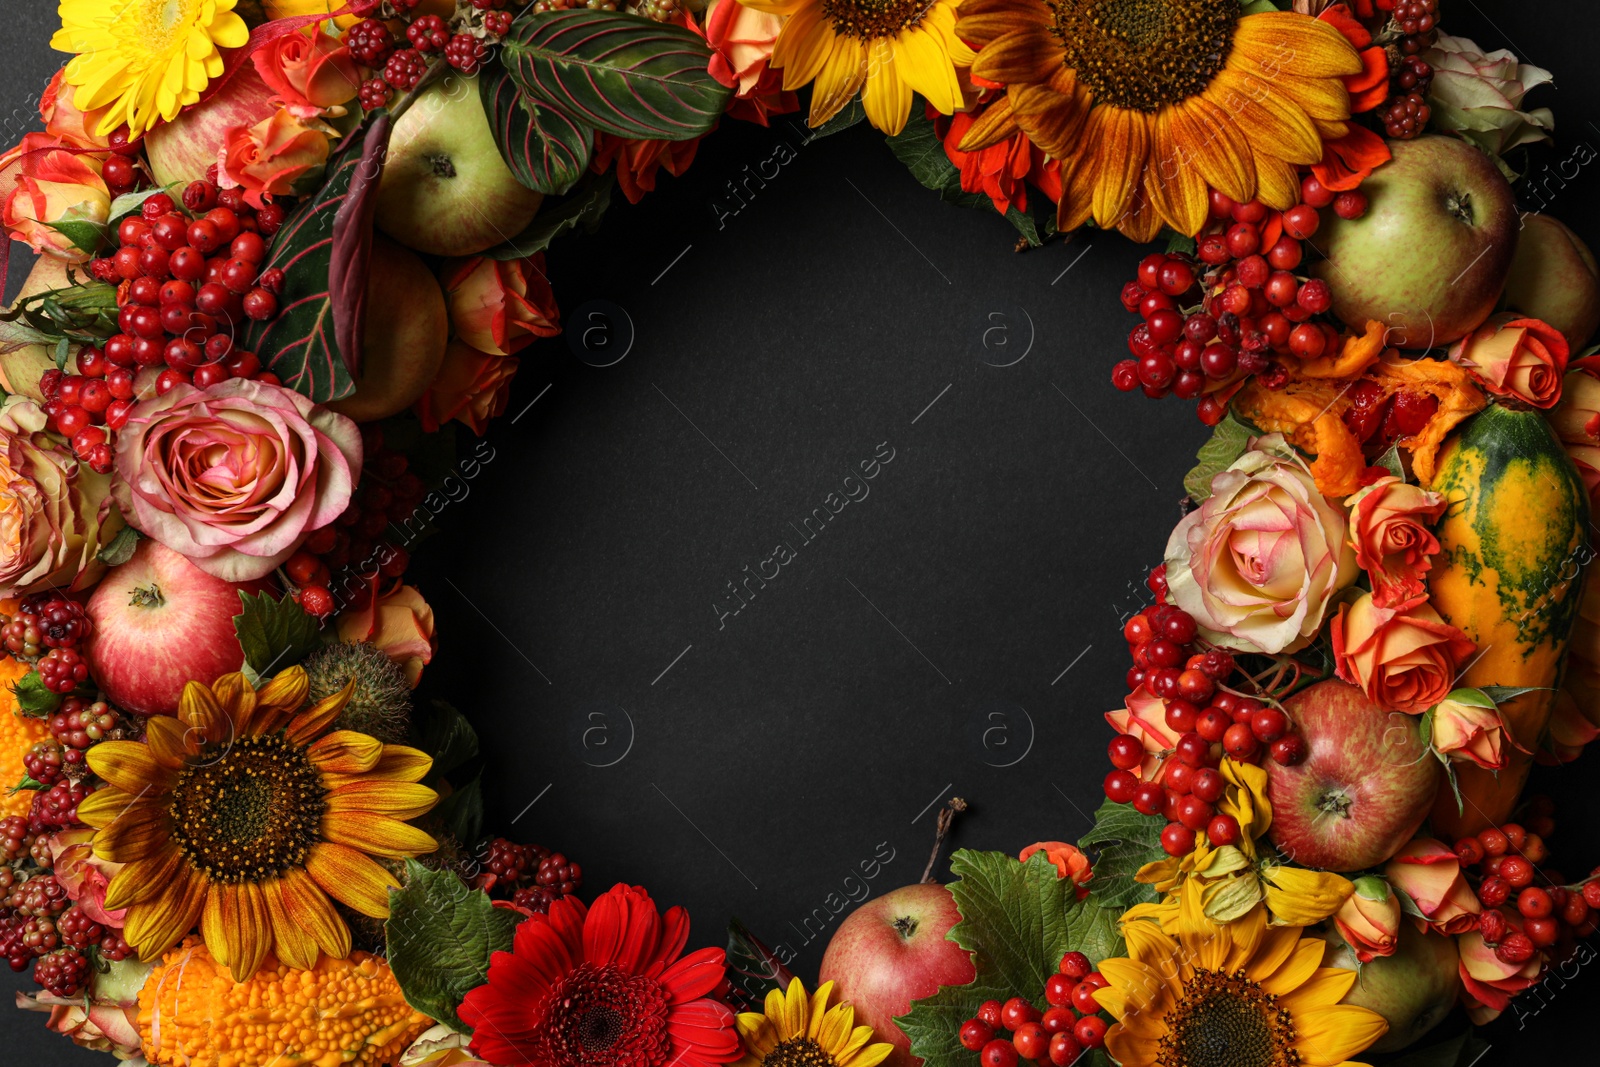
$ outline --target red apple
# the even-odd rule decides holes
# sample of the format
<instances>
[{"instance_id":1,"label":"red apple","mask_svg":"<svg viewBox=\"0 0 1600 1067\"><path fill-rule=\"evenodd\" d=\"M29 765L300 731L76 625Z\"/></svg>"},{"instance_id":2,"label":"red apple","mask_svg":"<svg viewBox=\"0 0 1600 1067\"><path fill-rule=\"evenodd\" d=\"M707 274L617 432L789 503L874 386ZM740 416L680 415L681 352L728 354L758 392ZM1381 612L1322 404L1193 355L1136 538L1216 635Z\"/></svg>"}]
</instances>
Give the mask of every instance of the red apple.
<instances>
[{"instance_id":1,"label":"red apple","mask_svg":"<svg viewBox=\"0 0 1600 1067\"><path fill-rule=\"evenodd\" d=\"M845 918L829 943L820 967L819 981L835 981L838 1000L852 1004L858 1022L872 1027L878 1039L891 1042L896 1048L884 1062L891 1067L906 1067L923 1061L910 1055L910 1041L893 1020L910 1010L911 1001L933 995L942 986L966 985L976 977L969 953L945 938L948 931L961 919L948 888L938 883L921 883L898 889L866 902Z\"/></svg>"},{"instance_id":2,"label":"red apple","mask_svg":"<svg viewBox=\"0 0 1600 1067\"><path fill-rule=\"evenodd\" d=\"M111 703L123 709L149 715L175 712L184 685L192 680L207 684L226 673L239 670L244 658L232 618L241 612L240 591L257 592L268 587L268 582L232 583L213 577L192 564L186 557L151 539L142 540L128 561L108 571L86 605L94 626L84 652L92 676Z\"/></svg>"},{"instance_id":3,"label":"red apple","mask_svg":"<svg viewBox=\"0 0 1600 1067\"><path fill-rule=\"evenodd\" d=\"M1307 742L1305 761L1289 768L1268 760L1268 797L1274 813L1269 838L1285 855L1301 865L1344 872L1360 870L1381 863L1412 837L1430 811L1443 773L1420 736L1420 717L1375 706L1360 689L1333 678L1312 686L1290 698L1284 705Z\"/></svg>"},{"instance_id":4,"label":"red apple","mask_svg":"<svg viewBox=\"0 0 1600 1067\"><path fill-rule=\"evenodd\" d=\"M208 166L217 162L229 128L253 126L278 111L273 93L251 63L244 62L221 89L203 103L184 109L174 121L157 125L145 136L144 141L151 169L157 181L164 186L203 179Z\"/></svg>"}]
</instances>

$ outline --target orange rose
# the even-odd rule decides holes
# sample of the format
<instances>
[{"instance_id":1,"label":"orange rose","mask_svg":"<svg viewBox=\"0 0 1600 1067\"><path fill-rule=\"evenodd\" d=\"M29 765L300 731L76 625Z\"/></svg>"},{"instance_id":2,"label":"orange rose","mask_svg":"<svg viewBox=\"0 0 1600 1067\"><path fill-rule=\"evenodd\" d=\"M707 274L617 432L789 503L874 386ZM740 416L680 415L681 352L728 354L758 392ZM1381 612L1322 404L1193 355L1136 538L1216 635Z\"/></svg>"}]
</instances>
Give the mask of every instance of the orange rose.
<instances>
[{"instance_id":1,"label":"orange rose","mask_svg":"<svg viewBox=\"0 0 1600 1067\"><path fill-rule=\"evenodd\" d=\"M451 419L459 420L480 436L485 432L489 420L503 413L507 404L510 384L518 369L519 361L514 357L493 355L479 351L460 341L451 341L438 376L413 406L425 430L431 433Z\"/></svg>"},{"instance_id":2,"label":"orange rose","mask_svg":"<svg viewBox=\"0 0 1600 1067\"><path fill-rule=\"evenodd\" d=\"M654 190L658 171L663 168L672 176L679 176L685 172L695 156L700 138L683 141L669 141L657 139L630 140L602 132L596 135L590 168L594 173L603 173L615 162L617 183L630 203L638 203L646 192Z\"/></svg>"},{"instance_id":3,"label":"orange rose","mask_svg":"<svg viewBox=\"0 0 1600 1067\"><path fill-rule=\"evenodd\" d=\"M727 112L734 117L767 126L769 114L781 114L798 110L798 100L795 92L783 90L782 72L769 66L773 48L784 17L746 6L736 0L714 0L706 12L703 35L714 51L709 66L710 74L722 84L736 90Z\"/></svg>"},{"instance_id":4,"label":"orange rose","mask_svg":"<svg viewBox=\"0 0 1600 1067\"><path fill-rule=\"evenodd\" d=\"M1399 899L1382 877L1367 875L1353 881L1354 890L1333 918L1340 934L1350 946L1360 963L1367 963L1375 958L1393 955L1398 945L1399 925L1402 914Z\"/></svg>"},{"instance_id":5,"label":"orange rose","mask_svg":"<svg viewBox=\"0 0 1600 1067\"><path fill-rule=\"evenodd\" d=\"M30 133L0 159L0 219L11 238L28 243L35 251L74 263L86 261L90 256L56 225L78 222L100 225L108 221L112 196L100 175L100 161L93 156L72 151L47 134Z\"/></svg>"},{"instance_id":6,"label":"orange rose","mask_svg":"<svg viewBox=\"0 0 1600 1067\"><path fill-rule=\"evenodd\" d=\"M1441 518L1448 503L1444 497L1390 475L1359 491L1350 501L1350 537L1358 565L1370 575L1376 604L1386 606L1413 598L1425 591L1423 576L1431 566L1431 557L1440 551L1439 541L1428 529Z\"/></svg>"},{"instance_id":7,"label":"orange rose","mask_svg":"<svg viewBox=\"0 0 1600 1067\"><path fill-rule=\"evenodd\" d=\"M1433 709L1432 743L1435 750L1453 760L1473 763L1486 770L1496 771L1508 766L1509 758L1503 747L1506 737L1505 724L1494 702L1478 689L1460 689L1453 691Z\"/></svg>"},{"instance_id":8,"label":"orange rose","mask_svg":"<svg viewBox=\"0 0 1600 1067\"><path fill-rule=\"evenodd\" d=\"M251 57L258 71L285 109L298 118L311 119L327 112L336 116L345 113L341 105L356 97L361 81L360 72L349 50L338 38L321 32L320 26L311 26L300 32L282 34L255 51Z\"/></svg>"},{"instance_id":9,"label":"orange rose","mask_svg":"<svg viewBox=\"0 0 1600 1067\"><path fill-rule=\"evenodd\" d=\"M1042 851L1057 870L1058 877L1070 879L1077 888L1078 899L1088 896L1088 891L1085 887L1092 877L1092 866L1087 856L1076 847L1068 843L1057 841L1045 841L1035 843L1024 848L1019 855L1019 860L1025 864L1034 854Z\"/></svg>"},{"instance_id":10,"label":"orange rose","mask_svg":"<svg viewBox=\"0 0 1600 1067\"><path fill-rule=\"evenodd\" d=\"M1459 954L1459 972L1462 982L1462 999L1473 1024L1487 1025L1509 1006L1513 997L1537 983L1546 961L1546 954L1537 950L1522 964L1508 963L1501 959L1476 930L1461 934L1457 939ZM1501 908L1508 930L1522 931L1523 919L1513 908Z\"/></svg>"},{"instance_id":11,"label":"orange rose","mask_svg":"<svg viewBox=\"0 0 1600 1067\"><path fill-rule=\"evenodd\" d=\"M337 623L338 636L342 641L371 643L386 653L390 659L402 668L413 687L417 685L424 666L429 663L437 647L433 612L418 590L402 584L384 595L379 593L378 580L374 579L365 598L340 614Z\"/></svg>"},{"instance_id":12,"label":"orange rose","mask_svg":"<svg viewBox=\"0 0 1600 1067\"><path fill-rule=\"evenodd\" d=\"M1330 627L1338 677L1361 688L1378 706L1419 714L1441 701L1451 691L1457 667L1476 651L1476 645L1460 630L1444 622L1422 595L1390 607L1379 607L1370 593L1341 608Z\"/></svg>"},{"instance_id":13,"label":"orange rose","mask_svg":"<svg viewBox=\"0 0 1600 1067\"><path fill-rule=\"evenodd\" d=\"M325 164L329 153L329 129L320 123L304 124L286 109L281 109L253 126L232 128L228 131L221 155L218 180L225 187L243 187L246 201L257 207L263 206L265 196L291 195L298 179Z\"/></svg>"},{"instance_id":14,"label":"orange rose","mask_svg":"<svg viewBox=\"0 0 1600 1067\"><path fill-rule=\"evenodd\" d=\"M1392 886L1407 894L1427 921L1422 928L1453 935L1474 929L1482 906L1461 871L1459 857L1441 841L1429 838L1415 838L1385 864L1384 875Z\"/></svg>"},{"instance_id":15,"label":"orange rose","mask_svg":"<svg viewBox=\"0 0 1600 1067\"><path fill-rule=\"evenodd\" d=\"M1107 722L1120 733L1131 735L1142 744L1146 754L1141 770L1141 777L1148 781L1153 781L1161 765L1162 755L1175 749L1180 734L1167 725L1165 717L1167 702L1152 693L1148 687L1142 684L1125 698L1124 708L1105 713Z\"/></svg>"},{"instance_id":16,"label":"orange rose","mask_svg":"<svg viewBox=\"0 0 1600 1067\"><path fill-rule=\"evenodd\" d=\"M45 132L71 146L82 148L106 148L109 143L108 137L99 135L96 131L109 106L85 113L77 109L73 102L76 89L62 81L63 71L58 70L47 86L40 99L40 114L45 123Z\"/></svg>"},{"instance_id":17,"label":"orange rose","mask_svg":"<svg viewBox=\"0 0 1600 1067\"><path fill-rule=\"evenodd\" d=\"M1551 408L1560 398L1569 352L1567 341L1559 331L1536 319L1519 317L1512 313L1503 313L1492 317L1449 349L1450 360L1470 370L1488 392L1500 396L1517 398L1539 408Z\"/></svg>"},{"instance_id":18,"label":"orange rose","mask_svg":"<svg viewBox=\"0 0 1600 1067\"><path fill-rule=\"evenodd\" d=\"M480 256L457 261L445 269L443 278L452 324L460 340L481 352L492 355L510 355L531 343L536 338L560 334L559 311L546 273L543 253L522 260L502 261Z\"/></svg>"}]
</instances>

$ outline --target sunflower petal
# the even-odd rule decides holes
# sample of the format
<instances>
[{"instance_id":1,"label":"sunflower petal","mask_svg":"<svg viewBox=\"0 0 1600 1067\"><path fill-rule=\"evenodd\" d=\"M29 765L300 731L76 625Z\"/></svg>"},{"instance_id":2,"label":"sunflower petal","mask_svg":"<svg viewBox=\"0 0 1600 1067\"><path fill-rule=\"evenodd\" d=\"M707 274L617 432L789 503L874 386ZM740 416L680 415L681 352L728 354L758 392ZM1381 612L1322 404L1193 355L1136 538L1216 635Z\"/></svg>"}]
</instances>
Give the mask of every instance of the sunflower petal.
<instances>
[{"instance_id":1,"label":"sunflower petal","mask_svg":"<svg viewBox=\"0 0 1600 1067\"><path fill-rule=\"evenodd\" d=\"M141 742L127 741L104 741L87 750L86 760L91 770L112 785L126 793L136 795L167 791L175 781L176 771L162 765L148 746Z\"/></svg>"},{"instance_id":2,"label":"sunflower petal","mask_svg":"<svg viewBox=\"0 0 1600 1067\"><path fill-rule=\"evenodd\" d=\"M1382 1015L1369 1009L1353 1005L1336 1005L1312 1010L1295 1015L1296 1040L1295 1047L1301 1054L1300 1062L1308 1067L1329 1067L1342 1063L1368 1047L1387 1032L1388 1024Z\"/></svg>"},{"instance_id":3,"label":"sunflower petal","mask_svg":"<svg viewBox=\"0 0 1600 1067\"><path fill-rule=\"evenodd\" d=\"M1005 140L1014 135L1019 129L1012 112L1010 94L997 99L979 115L960 141L959 150L965 152L976 152Z\"/></svg>"},{"instance_id":4,"label":"sunflower petal","mask_svg":"<svg viewBox=\"0 0 1600 1067\"><path fill-rule=\"evenodd\" d=\"M1085 158L1089 153L1073 151L1082 134L1090 113L1087 90L1080 90L1071 95L1060 94L1051 89L1034 86L1008 87L1008 98L1011 102L1016 122L1032 142L1048 155L1064 160Z\"/></svg>"},{"instance_id":5,"label":"sunflower petal","mask_svg":"<svg viewBox=\"0 0 1600 1067\"><path fill-rule=\"evenodd\" d=\"M1035 84L1044 81L1062 64L1063 52L1047 27L1025 25L991 41L980 50L971 70L976 76L1005 85Z\"/></svg>"},{"instance_id":6,"label":"sunflower petal","mask_svg":"<svg viewBox=\"0 0 1600 1067\"><path fill-rule=\"evenodd\" d=\"M809 3L794 14L784 23L774 43L770 63L773 68L783 70L785 87L803 86L814 80L834 47L835 31L824 19L820 3Z\"/></svg>"},{"instance_id":7,"label":"sunflower petal","mask_svg":"<svg viewBox=\"0 0 1600 1067\"><path fill-rule=\"evenodd\" d=\"M329 811L322 817L320 833L325 840L359 849L369 854L395 858L405 858L432 852L437 846L436 840L420 829L393 818L366 812L348 811L339 812Z\"/></svg>"},{"instance_id":8,"label":"sunflower petal","mask_svg":"<svg viewBox=\"0 0 1600 1067\"><path fill-rule=\"evenodd\" d=\"M160 895L128 908L123 935L141 959L155 960L197 924L204 908L211 886L206 876L182 864L176 870L173 877L162 885Z\"/></svg>"},{"instance_id":9,"label":"sunflower petal","mask_svg":"<svg viewBox=\"0 0 1600 1067\"><path fill-rule=\"evenodd\" d=\"M115 787L103 787L83 799L76 809L78 820L88 826L98 829L108 825L134 807L154 807L154 798L126 793Z\"/></svg>"},{"instance_id":10,"label":"sunflower petal","mask_svg":"<svg viewBox=\"0 0 1600 1067\"><path fill-rule=\"evenodd\" d=\"M96 831L93 841L93 849L96 856L113 863L126 863L149 858L167 849L173 848L171 818L167 813L156 808L140 806L129 810L122 816Z\"/></svg>"},{"instance_id":11,"label":"sunflower petal","mask_svg":"<svg viewBox=\"0 0 1600 1067\"><path fill-rule=\"evenodd\" d=\"M273 951L279 961L296 970L309 970L315 965L320 951L315 940L293 921L283 899L282 878L261 883L260 888L271 923Z\"/></svg>"},{"instance_id":12,"label":"sunflower petal","mask_svg":"<svg viewBox=\"0 0 1600 1067\"><path fill-rule=\"evenodd\" d=\"M318 739L307 748L307 755L314 767L325 774L364 774L372 770L378 762L385 747L380 741L365 734L348 730L340 730L329 733Z\"/></svg>"},{"instance_id":13,"label":"sunflower petal","mask_svg":"<svg viewBox=\"0 0 1600 1067\"><path fill-rule=\"evenodd\" d=\"M307 859L306 871L318 886L331 897L362 914L379 919L388 917L388 890L399 887L397 880L371 858L355 849L337 843L322 841L312 847Z\"/></svg>"},{"instance_id":14,"label":"sunflower petal","mask_svg":"<svg viewBox=\"0 0 1600 1067\"><path fill-rule=\"evenodd\" d=\"M118 910L153 899L163 893L168 884L180 875L179 867L188 865L181 853L176 848L129 863L116 872L107 887L103 906L108 910Z\"/></svg>"},{"instance_id":15,"label":"sunflower petal","mask_svg":"<svg viewBox=\"0 0 1600 1067\"><path fill-rule=\"evenodd\" d=\"M353 676L340 691L325 698L293 717L287 726L285 737L291 744L298 746L308 745L331 726L348 704L355 691L356 680Z\"/></svg>"},{"instance_id":16,"label":"sunflower petal","mask_svg":"<svg viewBox=\"0 0 1600 1067\"><path fill-rule=\"evenodd\" d=\"M1313 122L1297 104L1275 92L1270 82L1253 75L1243 75L1226 67L1214 78L1214 88L1222 93L1222 105L1253 146L1288 162L1308 165L1319 161L1322 154L1321 139Z\"/></svg>"},{"instance_id":17,"label":"sunflower petal","mask_svg":"<svg viewBox=\"0 0 1600 1067\"><path fill-rule=\"evenodd\" d=\"M218 704L225 712L233 724L235 736L248 736L263 731L252 729L257 703L257 691L242 672L234 672L219 677L211 684L210 689Z\"/></svg>"},{"instance_id":18,"label":"sunflower petal","mask_svg":"<svg viewBox=\"0 0 1600 1067\"><path fill-rule=\"evenodd\" d=\"M1289 72L1308 78L1335 78L1361 73L1363 66L1358 52L1332 23L1293 12L1265 12L1242 17L1235 26L1231 64L1238 56L1254 72L1270 79Z\"/></svg>"},{"instance_id":19,"label":"sunflower petal","mask_svg":"<svg viewBox=\"0 0 1600 1067\"><path fill-rule=\"evenodd\" d=\"M279 881L283 904L292 923L309 935L327 956L342 959L349 955L352 947L350 930L328 897L309 874L299 868L289 869Z\"/></svg>"},{"instance_id":20,"label":"sunflower petal","mask_svg":"<svg viewBox=\"0 0 1600 1067\"><path fill-rule=\"evenodd\" d=\"M1119 227L1133 206L1141 175L1145 167L1149 149L1149 132L1145 115L1116 107L1096 107L1089 113L1087 130L1088 150L1094 160L1093 213L1096 223L1104 228Z\"/></svg>"},{"instance_id":21,"label":"sunflower petal","mask_svg":"<svg viewBox=\"0 0 1600 1067\"><path fill-rule=\"evenodd\" d=\"M1202 96L1196 97L1170 108L1171 135L1178 150L1191 160L1209 186L1222 192L1238 202L1247 202L1255 198L1256 181L1249 142L1223 109Z\"/></svg>"},{"instance_id":22,"label":"sunflower petal","mask_svg":"<svg viewBox=\"0 0 1600 1067\"><path fill-rule=\"evenodd\" d=\"M1145 173L1145 191L1155 209L1173 229L1187 236L1196 234L1209 218L1209 197L1206 182L1179 143L1173 127L1174 108L1166 108L1157 114L1155 125L1155 144L1151 162Z\"/></svg>"},{"instance_id":23,"label":"sunflower petal","mask_svg":"<svg viewBox=\"0 0 1600 1067\"><path fill-rule=\"evenodd\" d=\"M178 718L198 731L207 743L219 743L232 741L234 737L232 721L212 689L192 680L185 687L179 699ZM227 689L228 675L219 680Z\"/></svg>"},{"instance_id":24,"label":"sunflower petal","mask_svg":"<svg viewBox=\"0 0 1600 1067\"><path fill-rule=\"evenodd\" d=\"M145 727L145 742L159 763L174 770L182 768L188 758L198 754L201 738L191 727L172 716L161 715L148 718Z\"/></svg>"},{"instance_id":25,"label":"sunflower petal","mask_svg":"<svg viewBox=\"0 0 1600 1067\"><path fill-rule=\"evenodd\" d=\"M403 820L416 818L432 809L439 801L438 793L427 786L362 778L330 790L325 797L325 811L330 812L372 812Z\"/></svg>"},{"instance_id":26,"label":"sunflower petal","mask_svg":"<svg viewBox=\"0 0 1600 1067\"><path fill-rule=\"evenodd\" d=\"M834 47L823 63L815 80L808 123L813 128L823 125L837 115L861 90L868 76L868 66L866 54L861 42L852 37L836 35ZM791 88L786 77L785 88Z\"/></svg>"},{"instance_id":27,"label":"sunflower petal","mask_svg":"<svg viewBox=\"0 0 1600 1067\"><path fill-rule=\"evenodd\" d=\"M868 72L862 95L864 110L869 121L876 128L892 136L899 134L908 120L912 102L912 93L899 68L896 52L888 39L877 38L867 44Z\"/></svg>"},{"instance_id":28,"label":"sunflower petal","mask_svg":"<svg viewBox=\"0 0 1600 1067\"><path fill-rule=\"evenodd\" d=\"M254 974L272 943L272 927L270 915L261 887L255 883L215 884L207 897L200 921L201 937L217 961L231 971L235 981L244 981Z\"/></svg>"}]
</instances>

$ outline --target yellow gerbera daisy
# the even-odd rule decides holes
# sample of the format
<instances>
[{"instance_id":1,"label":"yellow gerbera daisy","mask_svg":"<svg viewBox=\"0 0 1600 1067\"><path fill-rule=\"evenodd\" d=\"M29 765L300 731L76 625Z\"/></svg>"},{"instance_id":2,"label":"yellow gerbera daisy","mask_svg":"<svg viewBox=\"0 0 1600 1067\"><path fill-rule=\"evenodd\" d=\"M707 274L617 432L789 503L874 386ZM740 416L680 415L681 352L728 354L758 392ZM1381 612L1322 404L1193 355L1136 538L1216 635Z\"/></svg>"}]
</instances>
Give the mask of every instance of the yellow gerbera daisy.
<instances>
[{"instance_id":1,"label":"yellow gerbera daisy","mask_svg":"<svg viewBox=\"0 0 1600 1067\"><path fill-rule=\"evenodd\" d=\"M775 989L767 994L764 1013L740 1013L737 1025L745 1054L733 1067L874 1067L890 1055L894 1046L885 1042L873 1042L874 1033L871 1027L854 1025L854 1010L849 1004L828 1005L835 983L825 981L809 998L799 978L793 978L786 992Z\"/></svg>"},{"instance_id":2,"label":"yellow gerbera daisy","mask_svg":"<svg viewBox=\"0 0 1600 1067\"><path fill-rule=\"evenodd\" d=\"M1357 1067L1348 1061L1383 1035L1389 1027L1383 1016L1367 1008L1339 1003L1358 978L1354 970L1321 966L1327 942L1317 936L1302 937L1303 928L1268 926L1259 908L1237 922L1219 925L1204 917L1198 884L1191 882L1183 890L1182 917L1175 937L1150 920L1123 920L1128 957L1103 959L1098 968L1110 985L1094 994L1098 1003L1118 1021L1106 1032L1106 1049L1125 1067L1292 1067Z\"/></svg>"},{"instance_id":3,"label":"yellow gerbera daisy","mask_svg":"<svg viewBox=\"0 0 1600 1067\"><path fill-rule=\"evenodd\" d=\"M130 138L137 138L159 121L172 121L182 108L197 102L210 80L222 74L225 64L219 48L239 48L248 41L249 29L234 9L238 0L60 0L61 27L51 39L51 48L76 55L65 67L64 80L75 87L74 105L85 112L104 107L108 108L96 132L103 135L126 123Z\"/></svg>"},{"instance_id":4,"label":"yellow gerbera daisy","mask_svg":"<svg viewBox=\"0 0 1600 1067\"><path fill-rule=\"evenodd\" d=\"M919 93L945 115L961 106L962 94L955 68L969 66L974 53L956 35L956 0L739 0L755 10L787 16L773 47L770 66L784 70L784 90L794 90L815 80L808 122L813 128L828 122L860 92L866 115L874 126L890 135L900 133L909 117L913 92Z\"/></svg>"},{"instance_id":5,"label":"yellow gerbera daisy","mask_svg":"<svg viewBox=\"0 0 1600 1067\"><path fill-rule=\"evenodd\" d=\"M960 0L958 33L979 47L972 74L1007 86L1007 95L986 110L960 144L973 152L1021 131L1049 155L1063 162L1058 224L1069 231L1090 219L1147 242L1166 224L1186 235L1196 234L1207 219L1209 187L1240 201L1258 199L1273 208L1289 208L1298 198L1297 166L1319 161L1323 142L1346 134L1349 98L1341 78L1363 70L1356 50L1331 23L1289 11L1241 15L1239 0Z\"/></svg>"},{"instance_id":6,"label":"yellow gerbera daisy","mask_svg":"<svg viewBox=\"0 0 1600 1067\"><path fill-rule=\"evenodd\" d=\"M258 692L238 673L225 675L209 687L191 681L182 694L178 715L149 718L144 742L105 742L88 750L88 766L109 784L84 800L77 809L80 820L96 830L92 845L96 856L125 865L113 878L106 893L106 908L128 908L124 935L142 959L153 960L197 925L210 953L241 982L252 976L269 951L290 968L309 969L321 953L341 959L351 952L350 931L332 901L374 918L388 917L388 889L399 884L372 856L403 859L435 850L433 838L405 822L430 810L439 797L420 783L433 762L425 753L349 730L328 730L353 693L353 685L307 708L308 679L302 667L281 672Z\"/></svg>"}]
</instances>

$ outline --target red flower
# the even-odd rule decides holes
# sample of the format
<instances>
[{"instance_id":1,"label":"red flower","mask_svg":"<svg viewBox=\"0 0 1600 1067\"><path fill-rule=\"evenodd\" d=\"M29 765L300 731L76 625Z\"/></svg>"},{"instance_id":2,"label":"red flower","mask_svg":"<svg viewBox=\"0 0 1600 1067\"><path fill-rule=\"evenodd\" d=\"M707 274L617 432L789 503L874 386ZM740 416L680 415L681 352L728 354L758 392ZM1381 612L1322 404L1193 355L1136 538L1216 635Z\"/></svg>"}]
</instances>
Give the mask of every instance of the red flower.
<instances>
[{"instance_id":1,"label":"red flower","mask_svg":"<svg viewBox=\"0 0 1600 1067\"><path fill-rule=\"evenodd\" d=\"M1391 153L1384 140L1365 126L1351 121L1344 137L1325 143L1322 160L1311 168L1313 173L1326 188L1339 191L1356 189L1376 168L1391 160Z\"/></svg>"},{"instance_id":2,"label":"red flower","mask_svg":"<svg viewBox=\"0 0 1600 1067\"><path fill-rule=\"evenodd\" d=\"M1059 161L1051 160L1019 130L1006 139L974 152L964 152L958 147L980 113L959 111L947 118L928 105L928 114L942 140L947 157L959 169L962 191L988 195L998 213L1005 214L1013 204L1020 212L1027 209L1027 183L1031 182L1045 193L1053 203L1060 200L1062 186Z\"/></svg>"},{"instance_id":3,"label":"red flower","mask_svg":"<svg viewBox=\"0 0 1600 1067\"><path fill-rule=\"evenodd\" d=\"M671 176L679 176L687 170L696 153L700 138L684 141L671 141L656 139L632 140L598 132L589 168L596 173L602 173L615 162L618 184L630 203L637 203L645 194L655 188L657 172L664 167Z\"/></svg>"},{"instance_id":4,"label":"red flower","mask_svg":"<svg viewBox=\"0 0 1600 1067\"><path fill-rule=\"evenodd\" d=\"M552 904L548 915L534 915L517 927L512 951L493 953L486 984L468 992L459 1010L460 1019L475 1030L470 1051L492 1064L573 1067L604 1063L627 1067L712 1067L739 1059L742 1052L730 1008L709 996L725 981L724 950L708 947L683 956L690 920L681 906L661 914L645 889L618 884L588 908L570 895Z\"/></svg>"},{"instance_id":5,"label":"red flower","mask_svg":"<svg viewBox=\"0 0 1600 1067\"><path fill-rule=\"evenodd\" d=\"M1372 36L1366 27L1351 14L1350 9L1341 3L1326 8L1317 18L1334 26L1360 54L1363 65L1363 72L1343 78L1350 100L1351 113L1359 113L1371 110L1387 98L1389 90L1389 65L1385 48L1372 46Z\"/></svg>"}]
</instances>

